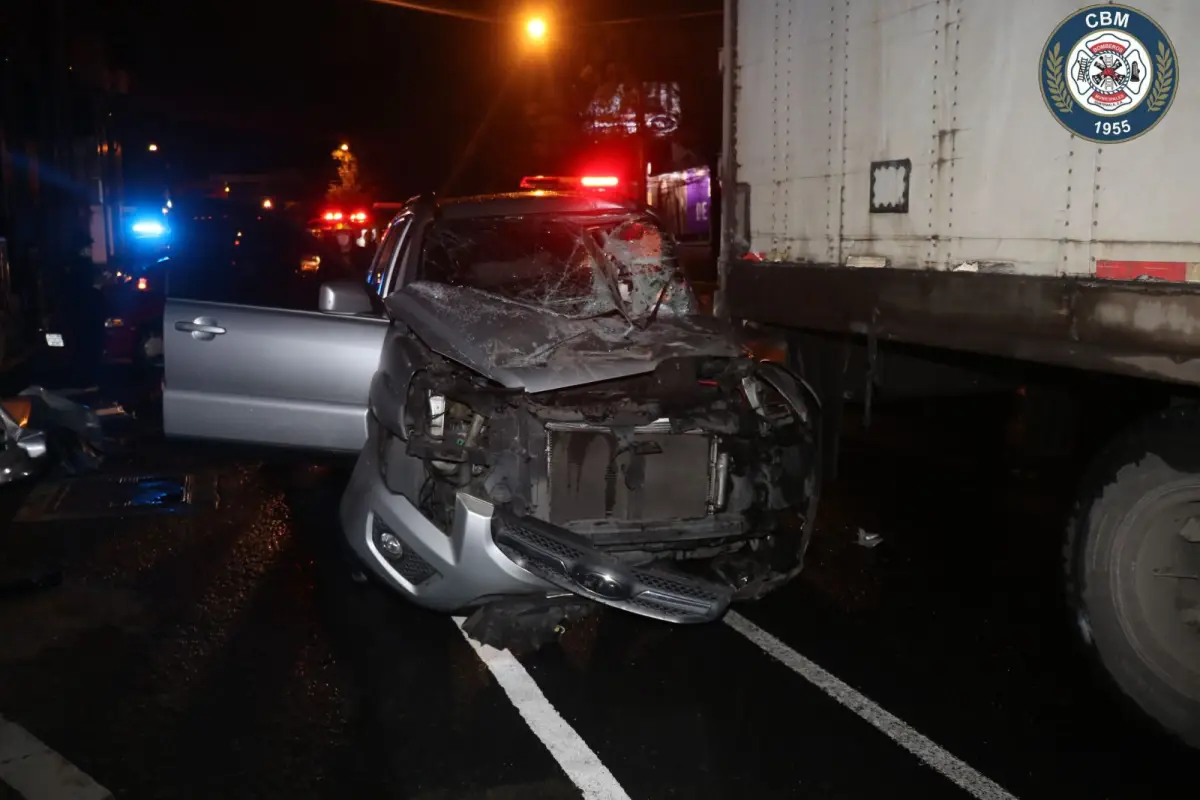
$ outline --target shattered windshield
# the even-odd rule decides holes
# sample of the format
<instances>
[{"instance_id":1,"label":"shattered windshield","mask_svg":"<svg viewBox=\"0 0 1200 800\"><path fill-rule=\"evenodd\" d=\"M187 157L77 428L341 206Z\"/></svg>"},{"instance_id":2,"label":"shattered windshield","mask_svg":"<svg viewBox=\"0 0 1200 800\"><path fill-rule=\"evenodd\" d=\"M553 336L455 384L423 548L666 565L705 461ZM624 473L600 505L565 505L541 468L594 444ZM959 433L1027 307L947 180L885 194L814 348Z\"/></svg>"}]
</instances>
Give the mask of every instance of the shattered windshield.
<instances>
[{"instance_id":1,"label":"shattered windshield","mask_svg":"<svg viewBox=\"0 0 1200 800\"><path fill-rule=\"evenodd\" d=\"M487 217L438 220L425 239L420 270L420 280L473 288L571 317L586 317L618 312L636 320L654 312L686 314L695 312L694 296L677 272L671 240L649 217L632 214L539 214L510 217Z\"/></svg>"}]
</instances>

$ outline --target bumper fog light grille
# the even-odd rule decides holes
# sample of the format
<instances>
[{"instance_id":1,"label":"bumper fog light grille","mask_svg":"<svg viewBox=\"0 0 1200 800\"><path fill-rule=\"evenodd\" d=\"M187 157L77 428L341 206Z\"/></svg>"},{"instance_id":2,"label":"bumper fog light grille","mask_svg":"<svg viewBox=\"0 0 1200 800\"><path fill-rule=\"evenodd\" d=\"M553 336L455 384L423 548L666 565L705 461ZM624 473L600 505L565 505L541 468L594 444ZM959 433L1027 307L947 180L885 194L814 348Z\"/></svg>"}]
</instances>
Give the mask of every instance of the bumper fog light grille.
<instances>
[{"instance_id":1,"label":"bumper fog light grille","mask_svg":"<svg viewBox=\"0 0 1200 800\"><path fill-rule=\"evenodd\" d=\"M424 583L440 573L426 561L411 548L404 546L399 537L382 522L377 515L372 515L372 532L375 548L392 569L414 586Z\"/></svg>"}]
</instances>

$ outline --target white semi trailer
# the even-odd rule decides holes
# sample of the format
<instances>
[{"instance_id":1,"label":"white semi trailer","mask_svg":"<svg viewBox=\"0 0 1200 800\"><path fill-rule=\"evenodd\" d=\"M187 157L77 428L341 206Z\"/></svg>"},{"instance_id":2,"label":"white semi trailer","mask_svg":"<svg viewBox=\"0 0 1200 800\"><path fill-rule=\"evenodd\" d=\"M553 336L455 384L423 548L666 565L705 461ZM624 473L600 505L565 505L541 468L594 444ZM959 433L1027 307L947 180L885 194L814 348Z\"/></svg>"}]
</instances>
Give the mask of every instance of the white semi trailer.
<instances>
[{"instance_id":1,"label":"white semi trailer","mask_svg":"<svg viewBox=\"0 0 1200 800\"><path fill-rule=\"evenodd\" d=\"M1069 0L726 0L725 121L720 312L787 331L797 365L825 397L828 432L836 430L849 347L864 355L869 393L877 359L898 343L1130 377L1144 382L1148 413L1126 420L1122 432L1098 450L1066 534L1066 576L1080 631L1121 689L1172 732L1200 745L1200 404L1200 25L1200 1L1162 0L1085 7Z\"/></svg>"}]
</instances>

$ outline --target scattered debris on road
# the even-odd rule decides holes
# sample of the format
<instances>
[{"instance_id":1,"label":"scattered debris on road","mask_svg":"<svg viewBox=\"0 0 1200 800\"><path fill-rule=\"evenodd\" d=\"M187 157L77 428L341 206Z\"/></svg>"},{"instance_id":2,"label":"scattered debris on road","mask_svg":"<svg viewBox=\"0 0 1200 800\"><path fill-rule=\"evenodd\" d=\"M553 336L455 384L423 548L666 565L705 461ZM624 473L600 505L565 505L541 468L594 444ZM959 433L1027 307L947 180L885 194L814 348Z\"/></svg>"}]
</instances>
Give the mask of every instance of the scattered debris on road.
<instances>
[{"instance_id":1,"label":"scattered debris on road","mask_svg":"<svg viewBox=\"0 0 1200 800\"><path fill-rule=\"evenodd\" d=\"M883 541L883 537L877 533L870 533L861 528L857 528L857 534L856 543L861 546L869 549L877 546Z\"/></svg>"}]
</instances>

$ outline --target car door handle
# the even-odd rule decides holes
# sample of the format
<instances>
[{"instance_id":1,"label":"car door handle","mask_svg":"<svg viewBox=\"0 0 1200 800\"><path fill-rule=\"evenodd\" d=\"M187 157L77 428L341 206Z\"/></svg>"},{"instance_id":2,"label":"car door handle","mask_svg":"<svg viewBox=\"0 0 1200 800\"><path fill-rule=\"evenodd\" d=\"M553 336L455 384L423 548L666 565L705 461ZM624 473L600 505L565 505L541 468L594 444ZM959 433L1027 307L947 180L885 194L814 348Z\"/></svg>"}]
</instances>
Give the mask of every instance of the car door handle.
<instances>
[{"instance_id":1,"label":"car door handle","mask_svg":"<svg viewBox=\"0 0 1200 800\"><path fill-rule=\"evenodd\" d=\"M178 331L191 333L193 339L205 341L214 339L216 335L226 334L226 329L217 324L217 320L205 317L199 317L191 321L183 320L175 322L174 327Z\"/></svg>"}]
</instances>

